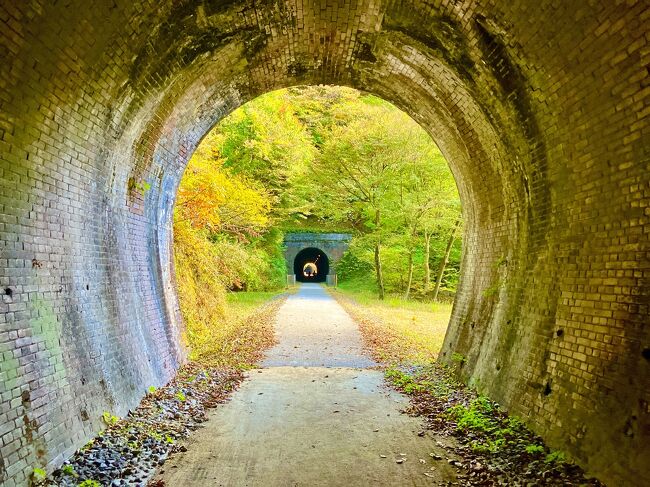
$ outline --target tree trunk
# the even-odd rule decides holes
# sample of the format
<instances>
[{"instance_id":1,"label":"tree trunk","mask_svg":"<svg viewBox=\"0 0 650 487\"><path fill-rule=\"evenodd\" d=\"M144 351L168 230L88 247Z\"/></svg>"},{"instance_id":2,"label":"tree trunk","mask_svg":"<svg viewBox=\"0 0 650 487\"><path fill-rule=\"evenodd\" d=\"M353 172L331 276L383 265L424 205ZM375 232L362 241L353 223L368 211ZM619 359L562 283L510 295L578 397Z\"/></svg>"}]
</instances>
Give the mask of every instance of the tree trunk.
<instances>
[{"instance_id":1,"label":"tree trunk","mask_svg":"<svg viewBox=\"0 0 650 487\"><path fill-rule=\"evenodd\" d=\"M409 298L412 283L413 271L413 266L414 268L413 261L413 250L411 249L409 253L408 274L406 290L404 298L406 300L410 299Z\"/></svg>"},{"instance_id":2,"label":"tree trunk","mask_svg":"<svg viewBox=\"0 0 650 487\"><path fill-rule=\"evenodd\" d=\"M385 292L381 259L381 245L380 236L378 235L374 253L377 282L379 293L379 299L383 300L385 296ZM375 217L375 221L376 229L379 230L380 222L380 210L376 209Z\"/></svg>"},{"instance_id":3,"label":"tree trunk","mask_svg":"<svg viewBox=\"0 0 650 487\"><path fill-rule=\"evenodd\" d=\"M455 239L456 232L461 222L460 217L456 222L453 228L450 236L448 240L447 245L443 259L440 264L433 296L433 301L437 301L437 299L439 292L444 271L447 264L453 243Z\"/></svg>"},{"instance_id":4,"label":"tree trunk","mask_svg":"<svg viewBox=\"0 0 650 487\"><path fill-rule=\"evenodd\" d=\"M429 258L430 260L430 246L431 234L426 231L424 232L425 239L425 253L424 258L425 274L424 291L425 297L429 292L431 281L431 276Z\"/></svg>"},{"instance_id":5,"label":"tree trunk","mask_svg":"<svg viewBox=\"0 0 650 487\"><path fill-rule=\"evenodd\" d=\"M377 281L379 293L379 299L383 300L385 292L384 287L382 267L381 261L380 248L380 244L378 241L375 247L375 265L376 269Z\"/></svg>"}]
</instances>

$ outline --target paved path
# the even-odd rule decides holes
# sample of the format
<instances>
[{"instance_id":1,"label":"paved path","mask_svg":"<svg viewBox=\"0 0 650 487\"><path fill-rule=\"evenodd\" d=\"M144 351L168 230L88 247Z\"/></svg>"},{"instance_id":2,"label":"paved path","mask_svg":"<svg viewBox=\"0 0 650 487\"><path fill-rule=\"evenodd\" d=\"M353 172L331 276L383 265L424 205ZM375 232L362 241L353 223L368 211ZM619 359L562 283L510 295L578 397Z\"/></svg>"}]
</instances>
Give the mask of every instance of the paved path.
<instances>
[{"instance_id":1,"label":"paved path","mask_svg":"<svg viewBox=\"0 0 650 487\"><path fill-rule=\"evenodd\" d=\"M454 478L452 468L445 462L431 460L430 452L442 453L430 436L419 437L420 421L399 412L407 405L407 398L384 387L382 373L369 368L376 364L362 353L361 338L356 324L334 299L317 284L303 284L298 293L289 297L278 313L276 321L278 344L269 351L261 369L253 371L228 403L214 410L204 428L192 435L187 444L188 451L174 456L165 464L161 477L167 486L257 486L261 487L290 486L405 486L438 485Z\"/></svg>"}]
</instances>

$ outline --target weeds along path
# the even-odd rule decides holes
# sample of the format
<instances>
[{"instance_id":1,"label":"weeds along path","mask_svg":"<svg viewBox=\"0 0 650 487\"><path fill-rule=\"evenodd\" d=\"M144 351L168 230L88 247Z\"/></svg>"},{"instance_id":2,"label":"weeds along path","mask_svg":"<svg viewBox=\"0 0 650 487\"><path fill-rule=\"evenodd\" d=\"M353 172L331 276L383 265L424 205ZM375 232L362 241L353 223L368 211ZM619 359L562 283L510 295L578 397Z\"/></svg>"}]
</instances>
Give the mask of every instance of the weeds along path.
<instances>
[{"instance_id":1,"label":"weeds along path","mask_svg":"<svg viewBox=\"0 0 650 487\"><path fill-rule=\"evenodd\" d=\"M399 412L409 404L404 396L385 387L382 372L373 369L377 364L362 353L362 341L357 325L336 301L318 284L303 284L298 293L290 296L276 315L277 344L268 352L262 369L254 370L229 402L210 413L209 420L187 443L187 451L174 456L165 464L158 477L167 486L405 486L435 485L456 479L452 465L432 459L441 449L429 434L421 432L421 421Z\"/></svg>"},{"instance_id":2,"label":"weeds along path","mask_svg":"<svg viewBox=\"0 0 650 487\"><path fill-rule=\"evenodd\" d=\"M542 439L530 430L520 418L508 415L499 405L457 380L458 367L462 367L463 356L458 356L455 367L448 367L436 362L451 311L451 304L407 302L393 298L378 300L352 289L332 291L332 295L359 324L365 347L376 360L387 366L385 375L392 386L410 397L409 414L424 418L425 427L445 450L442 455L433 457L456 467L457 486L512 486L535 485L558 486L574 485L603 487L597 479L590 478L562 452L545 445Z\"/></svg>"}]
</instances>

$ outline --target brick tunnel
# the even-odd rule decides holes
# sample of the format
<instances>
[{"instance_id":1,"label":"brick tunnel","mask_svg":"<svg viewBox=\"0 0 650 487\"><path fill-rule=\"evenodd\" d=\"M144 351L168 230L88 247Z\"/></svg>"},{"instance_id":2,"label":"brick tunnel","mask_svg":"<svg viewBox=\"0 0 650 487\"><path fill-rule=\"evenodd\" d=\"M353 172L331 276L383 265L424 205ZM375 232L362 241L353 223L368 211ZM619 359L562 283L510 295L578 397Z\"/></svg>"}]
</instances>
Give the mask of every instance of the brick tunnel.
<instances>
[{"instance_id":1,"label":"brick tunnel","mask_svg":"<svg viewBox=\"0 0 650 487\"><path fill-rule=\"evenodd\" d=\"M171 258L171 216L177 187L189 157L205 133L236 107L268 91L293 85L332 84L349 86L381 96L407 112L436 140L456 177L466 219L461 282L440 360L462 355L462 377L520 417L551 444L610 485L632 484L650 476L650 184L649 115L650 6L643 0L589 2L460 0L250 1L179 1L17 2L1 0L2 50L0 97L0 353L2 357L0 400L0 484L22 486L35 466L53 468L100 430L103 410L122 415L137 404L149 386L166 383L185 359Z\"/></svg>"},{"instance_id":2,"label":"brick tunnel","mask_svg":"<svg viewBox=\"0 0 650 487\"><path fill-rule=\"evenodd\" d=\"M326 253L319 249L310 247L300 250L293 261L294 273L298 282L325 282L326 278L329 273L329 259Z\"/></svg>"}]
</instances>

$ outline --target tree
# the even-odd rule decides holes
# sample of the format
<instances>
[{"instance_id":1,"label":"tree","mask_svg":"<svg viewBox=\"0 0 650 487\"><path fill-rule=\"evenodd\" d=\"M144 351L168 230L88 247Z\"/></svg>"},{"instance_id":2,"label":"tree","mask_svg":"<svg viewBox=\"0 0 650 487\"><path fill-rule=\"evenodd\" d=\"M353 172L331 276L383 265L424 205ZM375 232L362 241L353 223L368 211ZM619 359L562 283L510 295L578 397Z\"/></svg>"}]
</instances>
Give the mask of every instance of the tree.
<instances>
[{"instance_id":1,"label":"tree","mask_svg":"<svg viewBox=\"0 0 650 487\"><path fill-rule=\"evenodd\" d=\"M254 181L271 196L272 214L278 222L297 214L310 214L310 201L301 191L300 181L304 180L307 171L317 153L310 131L296 115L297 106L295 101L283 90L264 95L234 112L219 125L214 133L211 144L223 159L223 166L234 175L241 175L250 181Z\"/></svg>"},{"instance_id":2,"label":"tree","mask_svg":"<svg viewBox=\"0 0 650 487\"><path fill-rule=\"evenodd\" d=\"M380 298L384 299L385 289L382 261L382 243L388 234L395 231L402 223L395 215L395 209L399 207L405 185L401 183L408 177L409 163L417 157L417 148L408 143L414 139L413 126L408 124L406 115L382 105L369 105L358 108L356 115L344 124L334 126L323 145L321 156L315 160L313 167L315 182L319 185L323 209L327 209L336 220L351 222L366 239L372 242L376 280Z\"/></svg>"},{"instance_id":3,"label":"tree","mask_svg":"<svg viewBox=\"0 0 650 487\"><path fill-rule=\"evenodd\" d=\"M448 262L453 243L456 237L456 233L461 224L461 220L462 219L458 218L455 223L452 229L448 239L446 249L443 257L440 263L433 296L433 301L437 301L438 296L441 284L444 271L446 266Z\"/></svg>"},{"instance_id":4,"label":"tree","mask_svg":"<svg viewBox=\"0 0 650 487\"><path fill-rule=\"evenodd\" d=\"M210 234L225 233L242 240L258 235L270 225L269 215L271 208L270 197L264 188L259 188L251 180L244 177L230 174L223 167L223 161L210 151L197 151L188 166L177 196L175 215L176 221L188 221L194 228L207 230Z\"/></svg>"},{"instance_id":5,"label":"tree","mask_svg":"<svg viewBox=\"0 0 650 487\"><path fill-rule=\"evenodd\" d=\"M414 255L421 247L421 239L424 238L424 293L428 292L430 277L429 261L430 253L430 241L433 233L432 228L441 229L446 228L450 219L459 217L460 207L456 186L445 159L426 133L418 127L417 130L413 130L404 141L405 148L401 155L404 167L400 181L400 193L399 204L395 206L393 218L402 221L400 231L402 235L402 243L407 253L407 276L403 298L408 299L413 285L414 267Z\"/></svg>"},{"instance_id":6,"label":"tree","mask_svg":"<svg viewBox=\"0 0 650 487\"><path fill-rule=\"evenodd\" d=\"M387 102L351 89L319 86L292 88L266 94L232 113L207 136L195 154L179 189L176 212L179 225L189 224L218 246L219 271L229 284L241 281L251 283L265 274L264 265L274 269L273 274L283 273L281 232L267 239L271 228L305 228L318 230L351 231L355 233L353 250L372 270L379 293L399 291L408 299L421 279L427 292L431 281L429 263L441 253L439 240L446 239L451 225L459 213L455 184L444 159L431 139L414 121ZM456 264L457 256L452 252L451 263Z\"/></svg>"}]
</instances>

